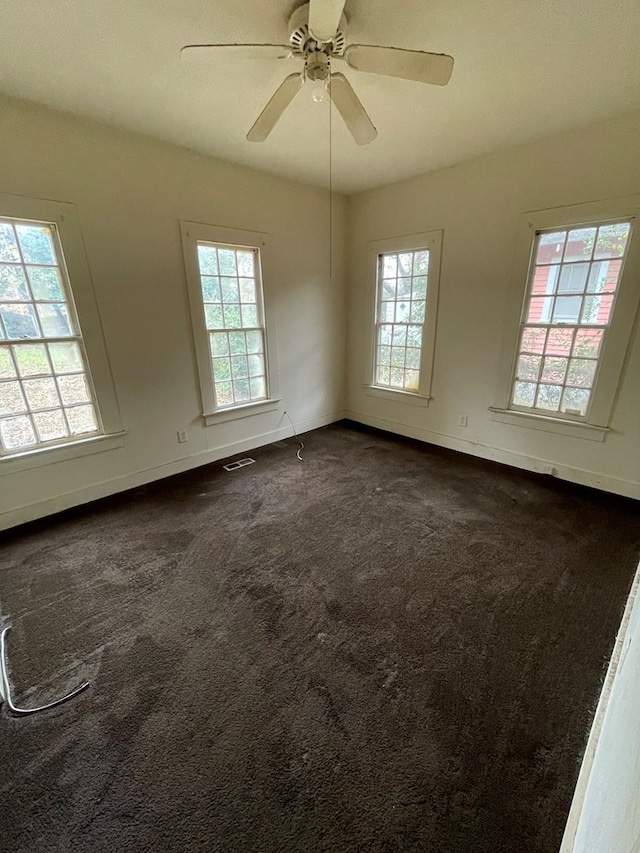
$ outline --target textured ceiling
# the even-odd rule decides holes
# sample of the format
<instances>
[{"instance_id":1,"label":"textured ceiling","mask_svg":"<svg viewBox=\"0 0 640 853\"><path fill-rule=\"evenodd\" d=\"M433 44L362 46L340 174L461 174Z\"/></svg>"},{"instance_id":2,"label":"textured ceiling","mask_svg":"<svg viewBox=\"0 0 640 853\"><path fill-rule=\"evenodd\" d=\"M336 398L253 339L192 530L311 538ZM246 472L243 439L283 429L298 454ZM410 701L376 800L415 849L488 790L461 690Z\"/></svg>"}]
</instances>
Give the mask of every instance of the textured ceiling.
<instances>
[{"instance_id":1,"label":"textured ceiling","mask_svg":"<svg viewBox=\"0 0 640 853\"><path fill-rule=\"evenodd\" d=\"M440 88L346 70L380 134L369 146L357 147L336 114L333 118L333 186L342 192L356 192L640 107L640 5L637 0L616 0L615 5L596 0L398 0L347 0L348 40L451 53L456 61L450 85ZM287 42L287 17L297 4L284 0L61 0L21 0L5 7L0 32L0 89L5 92L308 183L327 184L329 164L328 103L314 104L309 83L298 95L266 143L247 143L245 134L280 81L299 66L299 62L221 59L196 67L180 66L179 49L184 42Z\"/></svg>"}]
</instances>

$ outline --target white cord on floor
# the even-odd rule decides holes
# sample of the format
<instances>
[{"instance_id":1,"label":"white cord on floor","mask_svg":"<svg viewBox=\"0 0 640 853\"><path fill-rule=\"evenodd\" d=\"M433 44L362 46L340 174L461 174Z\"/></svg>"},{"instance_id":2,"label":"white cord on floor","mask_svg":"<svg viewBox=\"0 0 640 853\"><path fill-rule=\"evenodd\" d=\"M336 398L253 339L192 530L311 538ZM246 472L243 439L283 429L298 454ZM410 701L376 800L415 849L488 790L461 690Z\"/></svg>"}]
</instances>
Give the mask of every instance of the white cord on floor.
<instances>
[{"instance_id":1,"label":"white cord on floor","mask_svg":"<svg viewBox=\"0 0 640 853\"><path fill-rule=\"evenodd\" d=\"M300 445L300 447L297 451L296 455L299 461L303 461L301 455L301 453L304 448L304 443L297 434L294 424L292 420L287 411L284 411L284 415L288 418L293 430L294 435Z\"/></svg>"}]
</instances>

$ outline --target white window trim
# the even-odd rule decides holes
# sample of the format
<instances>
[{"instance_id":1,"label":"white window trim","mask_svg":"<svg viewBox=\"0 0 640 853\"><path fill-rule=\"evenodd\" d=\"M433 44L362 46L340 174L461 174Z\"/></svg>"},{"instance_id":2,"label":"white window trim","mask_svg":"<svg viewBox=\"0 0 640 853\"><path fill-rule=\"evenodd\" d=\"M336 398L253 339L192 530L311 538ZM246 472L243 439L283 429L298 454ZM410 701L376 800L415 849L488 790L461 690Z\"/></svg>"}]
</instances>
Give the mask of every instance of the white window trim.
<instances>
[{"instance_id":1,"label":"white window trim","mask_svg":"<svg viewBox=\"0 0 640 853\"><path fill-rule=\"evenodd\" d=\"M78 318L95 396L95 402L103 429L103 433L20 451L0 456L0 475L83 456L92 453L123 446L126 433L123 429L109 359L85 250L76 204L45 199L38 199L8 194L0 194L0 215L6 218L55 223L62 248L75 308Z\"/></svg>"},{"instance_id":2,"label":"white window trim","mask_svg":"<svg viewBox=\"0 0 640 853\"><path fill-rule=\"evenodd\" d=\"M264 283L265 271L271 268L269 253L268 234L187 221L181 221L180 225L195 351L202 406L202 416L207 426L275 410L280 402L277 364L275 314L268 290ZM197 256L197 241L255 249L259 251L260 257L266 369L267 373L267 399L235 406L216 409L215 404L212 369L208 335L206 328L204 309Z\"/></svg>"},{"instance_id":3,"label":"white window trim","mask_svg":"<svg viewBox=\"0 0 640 853\"><path fill-rule=\"evenodd\" d=\"M530 212L521 216L513 274L513 285L510 291L504 318L505 327L500 365L495 388L494 405L489 407L492 420L515 426L532 428L583 439L603 441L610 430L609 425L632 334L640 297L640 289L633 285L640 279L640 195ZM587 418L578 420L509 408L521 323L529 281L529 273L536 231L557 228L577 227L614 219L629 219L632 223L626 258L619 283L615 306L601 355Z\"/></svg>"},{"instance_id":4,"label":"white window trim","mask_svg":"<svg viewBox=\"0 0 640 853\"><path fill-rule=\"evenodd\" d=\"M437 230L368 242L368 281L374 281L374 287L368 289L368 306L366 314L368 323L367 338L368 343L365 370L364 388L367 395L412 405L427 406L432 398L431 394L435 348L443 231ZM418 392L412 392L399 389L388 388L374 384L376 348L376 325L378 297L378 259L380 254L429 249L429 268L426 305L420 364L420 376Z\"/></svg>"}]
</instances>

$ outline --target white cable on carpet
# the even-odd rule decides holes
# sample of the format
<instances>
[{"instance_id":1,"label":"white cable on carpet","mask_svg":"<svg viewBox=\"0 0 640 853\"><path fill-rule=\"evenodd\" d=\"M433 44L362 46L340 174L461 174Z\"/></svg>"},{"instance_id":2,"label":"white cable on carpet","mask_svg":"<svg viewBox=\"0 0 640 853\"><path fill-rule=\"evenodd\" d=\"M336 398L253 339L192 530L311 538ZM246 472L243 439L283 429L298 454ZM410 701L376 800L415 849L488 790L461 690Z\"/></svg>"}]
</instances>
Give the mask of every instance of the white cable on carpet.
<instances>
[{"instance_id":1,"label":"white cable on carpet","mask_svg":"<svg viewBox=\"0 0 640 853\"><path fill-rule=\"evenodd\" d=\"M303 461L301 455L301 453L304 448L304 443L297 434L294 424L292 420L287 411L284 411L284 415L288 418L293 430L294 435L300 445L300 447L297 452L296 455L299 461Z\"/></svg>"}]
</instances>

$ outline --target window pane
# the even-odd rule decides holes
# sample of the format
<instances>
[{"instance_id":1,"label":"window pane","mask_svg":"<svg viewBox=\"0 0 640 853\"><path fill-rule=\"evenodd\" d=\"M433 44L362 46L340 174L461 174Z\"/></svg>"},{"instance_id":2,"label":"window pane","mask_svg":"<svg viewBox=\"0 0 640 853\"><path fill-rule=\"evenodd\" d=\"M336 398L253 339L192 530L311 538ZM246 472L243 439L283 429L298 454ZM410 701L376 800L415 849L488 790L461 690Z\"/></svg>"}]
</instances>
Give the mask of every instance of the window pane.
<instances>
[{"instance_id":1,"label":"window pane","mask_svg":"<svg viewBox=\"0 0 640 853\"><path fill-rule=\"evenodd\" d=\"M534 405L537 384L516 381L514 387L514 392L513 403L517 406L530 407Z\"/></svg>"},{"instance_id":2,"label":"window pane","mask_svg":"<svg viewBox=\"0 0 640 853\"><path fill-rule=\"evenodd\" d=\"M264 348L262 345L262 332L247 332L247 352L263 352Z\"/></svg>"},{"instance_id":3,"label":"window pane","mask_svg":"<svg viewBox=\"0 0 640 853\"><path fill-rule=\"evenodd\" d=\"M566 374L568 363L568 359L564 358L549 357L545 357L541 377L542 382L557 383L563 383Z\"/></svg>"},{"instance_id":4,"label":"window pane","mask_svg":"<svg viewBox=\"0 0 640 853\"><path fill-rule=\"evenodd\" d=\"M223 307L219 304L205 304L205 325L208 330L220 329L224 329Z\"/></svg>"},{"instance_id":5,"label":"window pane","mask_svg":"<svg viewBox=\"0 0 640 853\"><path fill-rule=\"evenodd\" d=\"M19 372L22 377L36 376L51 373L51 369L49 361L47 357L46 348L44 344L22 344L13 347L13 352Z\"/></svg>"},{"instance_id":6,"label":"window pane","mask_svg":"<svg viewBox=\"0 0 640 853\"><path fill-rule=\"evenodd\" d=\"M558 296L556 298L553 313L553 323L577 323L579 318L582 305L582 296Z\"/></svg>"},{"instance_id":7,"label":"window pane","mask_svg":"<svg viewBox=\"0 0 640 853\"><path fill-rule=\"evenodd\" d=\"M429 258L429 252L426 250L414 252L413 265L413 276L426 276L428 272Z\"/></svg>"},{"instance_id":8,"label":"window pane","mask_svg":"<svg viewBox=\"0 0 640 853\"><path fill-rule=\"evenodd\" d=\"M580 293L584 292L590 264L586 263L577 263L573 264L563 264L561 269L557 292L558 294L575 293Z\"/></svg>"},{"instance_id":9,"label":"window pane","mask_svg":"<svg viewBox=\"0 0 640 853\"><path fill-rule=\"evenodd\" d=\"M395 302L385 301L381 303L380 318L379 316L380 322L386 323L388 322L392 323L395 318Z\"/></svg>"},{"instance_id":10,"label":"window pane","mask_svg":"<svg viewBox=\"0 0 640 853\"><path fill-rule=\"evenodd\" d=\"M215 356L227 355L229 352L229 339L228 335L225 331L224 333L215 333L210 335L210 343L212 355Z\"/></svg>"},{"instance_id":11,"label":"window pane","mask_svg":"<svg viewBox=\"0 0 640 853\"><path fill-rule=\"evenodd\" d=\"M58 342L47 345L55 373L61 374L73 372L79 372L83 370L83 362L78 344L74 342Z\"/></svg>"},{"instance_id":12,"label":"window pane","mask_svg":"<svg viewBox=\"0 0 640 853\"><path fill-rule=\"evenodd\" d=\"M416 370L410 369L406 369L404 375L404 389L410 391L418 391L419 372Z\"/></svg>"},{"instance_id":13,"label":"window pane","mask_svg":"<svg viewBox=\"0 0 640 853\"><path fill-rule=\"evenodd\" d=\"M567 385L590 388L592 386L597 363L595 360L579 359L571 359L566 381Z\"/></svg>"},{"instance_id":14,"label":"window pane","mask_svg":"<svg viewBox=\"0 0 640 853\"><path fill-rule=\"evenodd\" d=\"M64 418L61 409L36 413L34 413L33 418L40 441L45 442L60 439L68 436L68 432Z\"/></svg>"},{"instance_id":15,"label":"window pane","mask_svg":"<svg viewBox=\"0 0 640 853\"><path fill-rule=\"evenodd\" d=\"M221 276L236 276L237 274L236 255L234 250L218 248L218 258L220 273Z\"/></svg>"},{"instance_id":16,"label":"window pane","mask_svg":"<svg viewBox=\"0 0 640 853\"><path fill-rule=\"evenodd\" d=\"M202 292L204 301L217 303L221 302L221 296L220 281L219 277L209 276L202 275L201 280Z\"/></svg>"},{"instance_id":17,"label":"window pane","mask_svg":"<svg viewBox=\"0 0 640 853\"><path fill-rule=\"evenodd\" d=\"M240 298L242 302L251 303L256 303L256 292L254 279L249 278L240 278L239 280Z\"/></svg>"},{"instance_id":18,"label":"window pane","mask_svg":"<svg viewBox=\"0 0 640 853\"><path fill-rule=\"evenodd\" d=\"M250 400L250 393L249 380L248 379L239 379L233 381L233 389L234 397L236 402L246 402Z\"/></svg>"},{"instance_id":19,"label":"window pane","mask_svg":"<svg viewBox=\"0 0 640 853\"><path fill-rule=\"evenodd\" d=\"M521 351L536 354L540 354L544 352L545 344L547 333L546 329L536 328L529 328L525 327L523 330L521 345Z\"/></svg>"},{"instance_id":20,"label":"window pane","mask_svg":"<svg viewBox=\"0 0 640 853\"><path fill-rule=\"evenodd\" d=\"M243 304L241 309L242 325L247 328L259 326L258 325L257 305Z\"/></svg>"},{"instance_id":21,"label":"window pane","mask_svg":"<svg viewBox=\"0 0 640 853\"><path fill-rule=\"evenodd\" d=\"M589 273L589 280L587 283L587 293L601 293L605 291L611 292L615 290L618 283L618 273L622 261L617 260L613 261L596 261L592 264Z\"/></svg>"},{"instance_id":22,"label":"window pane","mask_svg":"<svg viewBox=\"0 0 640 853\"><path fill-rule=\"evenodd\" d=\"M254 263L254 253L250 251L237 251L236 254L238 275L252 279L255 277Z\"/></svg>"},{"instance_id":23,"label":"window pane","mask_svg":"<svg viewBox=\"0 0 640 853\"><path fill-rule=\"evenodd\" d=\"M65 409L65 413L71 434L76 435L96 432L97 428L93 406L89 405L84 405L71 408Z\"/></svg>"},{"instance_id":24,"label":"window pane","mask_svg":"<svg viewBox=\"0 0 640 853\"><path fill-rule=\"evenodd\" d=\"M597 358L599 355L604 333L602 329L578 329L573 347L573 355L586 357Z\"/></svg>"},{"instance_id":25,"label":"window pane","mask_svg":"<svg viewBox=\"0 0 640 853\"><path fill-rule=\"evenodd\" d=\"M216 248L208 245L198 244L197 248L199 268L201 275L213 276L217 276L219 272Z\"/></svg>"},{"instance_id":26,"label":"window pane","mask_svg":"<svg viewBox=\"0 0 640 853\"><path fill-rule=\"evenodd\" d=\"M521 381L532 380L534 381L538 379L541 365L541 359L539 356L525 355L521 355L518 360L517 373L517 379Z\"/></svg>"},{"instance_id":27,"label":"window pane","mask_svg":"<svg viewBox=\"0 0 640 853\"><path fill-rule=\"evenodd\" d=\"M60 275L57 268L53 267L42 267L28 266L27 271L34 299L48 301L64 301L64 295Z\"/></svg>"},{"instance_id":28,"label":"window pane","mask_svg":"<svg viewBox=\"0 0 640 853\"><path fill-rule=\"evenodd\" d=\"M0 347L0 379L11 378L15 377L17 374L14 366L9 347L5 346Z\"/></svg>"},{"instance_id":29,"label":"window pane","mask_svg":"<svg viewBox=\"0 0 640 853\"><path fill-rule=\"evenodd\" d=\"M262 376L265 374L264 363L264 359L262 354L253 354L248 356L248 365L249 375L252 377Z\"/></svg>"},{"instance_id":30,"label":"window pane","mask_svg":"<svg viewBox=\"0 0 640 853\"><path fill-rule=\"evenodd\" d=\"M59 303L51 303L47 304L38 304L37 309L44 337L69 337L73 334L71 326L71 323L66 305Z\"/></svg>"},{"instance_id":31,"label":"window pane","mask_svg":"<svg viewBox=\"0 0 640 853\"><path fill-rule=\"evenodd\" d=\"M561 386L542 384L538 386L538 391L536 403L537 407L544 410L554 411L558 411L562 390Z\"/></svg>"},{"instance_id":32,"label":"window pane","mask_svg":"<svg viewBox=\"0 0 640 853\"><path fill-rule=\"evenodd\" d=\"M533 297L530 301L527 319L527 323L534 323L549 322L554 302L554 297Z\"/></svg>"},{"instance_id":33,"label":"window pane","mask_svg":"<svg viewBox=\"0 0 640 853\"><path fill-rule=\"evenodd\" d=\"M28 301L30 298L23 269L18 266L0 265L0 302L23 301Z\"/></svg>"},{"instance_id":34,"label":"window pane","mask_svg":"<svg viewBox=\"0 0 640 853\"><path fill-rule=\"evenodd\" d=\"M574 335L574 329L565 329L551 328L549 330L545 347L545 353L549 355L564 355L568 356L570 353Z\"/></svg>"},{"instance_id":35,"label":"window pane","mask_svg":"<svg viewBox=\"0 0 640 853\"><path fill-rule=\"evenodd\" d=\"M18 263L20 259L15 233L11 224L4 222L0 222L0 261Z\"/></svg>"},{"instance_id":36,"label":"window pane","mask_svg":"<svg viewBox=\"0 0 640 853\"><path fill-rule=\"evenodd\" d=\"M586 415L588 405L591 391L577 388L566 388L563 394L561 409L564 413L583 416Z\"/></svg>"},{"instance_id":37,"label":"window pane","mask_svg":"<svg viewBox=\"0 0 640 853\"><path fill-rule=\"evenodd\" d=\"M234 403L232 389L231 381L215 382L215 389L216 401L218 406L226 406Z\"/></svg>"},{"instance_id":38,"label":"window pane","mask_svg":"<svg viewBox=\"0 0 640 853\"><path fill-rule=\"evenodd\" d=\"M590 259L596 236L596 227L590 228L577 229L569 231L566 243L564 258L564 263L573 261L586 260Z\"/></svg>"},{"instance_id":39,"label":"window pane","mask_svg":"<svg viewBox=\"0 0 640 853\"><path fill-rule=\"evenodd\" d=\"M32 446L36 443L36 437L30 419L26 416L20 416L0 420L0 438L4 447L8 450L16 450Z\"/></svg>"},{"instance_id":40,"label":"window pane","mask_svg":"<svg viewBox=\"0 0 640 853\"><path fill-rule=\"evenodd\" d=\"M76 374L72 375L60 376L57 381L62 401L64 405L72 405L80 403L90 402L90 394L88 384L84 374Z\"/></svg>"},{"instance_id":41,"label":"window pane","mask_svg":"<svg viewBox=\"0 0 640 853\"><path fill-rule=\"evenodd\" d=\"M614 295L604 295L602 296L588 296L584 298L584 303L581 320L584 324L607 325L610 318Z\"/></svg>"},{"instance_id":42,"label":"window pane","mask_svg":"<svg viewBox=\"0 0 640 853\"><path fill-rule=\"evenodd\" d=\"M250 352L255 350L248 349L247 343L249 336L252 333L247 334L243 332L231 332L229 335L229 343L230 353L233 355L245 354L248 350ZM260 336L259 332L254 334Z\"/></svg>"},{"instance_id":43,"label":"window pane","mask_svg":"<svg viewBox=\"0 0 640 853\"><path fill-rule=\"evenodd\" d=\"M34 306L30 304L7 303L0 306L0 311L8 339L16 339L35 338L41 336L39 326L36 317Z\"/></svg>"},{"instance_id":44,"label":"window pane","mask_svg":"<svg viewBox=\"0 0 640 853\"><path fill-rule=\"evenodd\" d=\"M231 363L229 357L216 357L212 359L214 379L215 382L226 381L231 379Z\"/></svg>"},{"instance_id":45,"label":"window pane","mask_svg":"<svg viewBox=\"0 0 640 853\"><path fill-rule=\"evenodd\" d=\"M560 230L559 232L545 233L540 235L535 263L536 265L556 263L561 263L566 237L566 232Z\"/></svg>"},{"instance_id":46,"label":"window pane","mask_svg":"<svg viewBox=\"0 0 640 853\"><path fill-rule=\"evenodd\" d=\"M397 256L394 254L390 255L383 255L383 278L387 279L391 278L395 278L397 274Z\"/></svg>"},{"instance_id":47,"label":"window pane","mask_svg":"<svg viewBox=\"0 0 640 853\"><path fill-rule=\"evenodd\" d=\"M53 378L26 379L23 383L23 387L29 407L32 411L40 409L54 408L60 406L60 401L55 382Z\"/></svg>"},{"instance_id":48,"label":"window pane","mask_svg":"<svg viewBox=\"0 0 640 853\"><path fill-rule=\"evenodd\" d=\"M16 225L16 230L23 259L28 264L35 264L56 265L56 259L52 241L50 228L45 226L27 225Z\"/></svg>"},{"instance_id":49,"label":"window pane","mask_svg":"<svg viewBox=\"0 0 640 853\"><path fill-rule=\"evenodd\" d=\"M394 304L396 305L395 320L396 323L407 323L410 318L410 314L411 304L408 300L404 301L398 301Z\"/></svg>"},{"instance_id":50,"label":"window pane","mask_svg":"<svg viewBox=\"0 0 640 853\"><path fill-rule=\"evenodd\" d=\"M603 258L612 258L616 257L620 258L624 255L630 231L630 223L620 223L620 224L600 226L594 254L594 258L598 259Z\"/></svg>"},{"instance_id":51,"label":"window pane","mask_svg":"<svg viewBox=\"0 0 640 853\"><path fill-rule=\"evenodd\" d=\"M259 399L265 397L266 393L266 388L264 376L250 379L250 393L252 399Z\"/></svg>"},{"instance_id":52,"label":"window pane","mask_svg":"<svg viewBox=\"0 0 640 853\"><path fill-rule=\"evenodd\" d=\"M236 303L240 302L239 295L238 279L234 277L221 277L220 281L221 283L222 301L225 303Z\"/></svg>"},{"instance_id":53,"label":"window pane","mask_svg":"<svg viewBox=\"0 0 640 853\"><path fill-rule=\"evenodd\" d=\"M26 407L19 381L0 382L0 415L17 414L26 411Z\"/></svg>"},{"instance_id":54,"label":"window pane","mask_svg":"<svg viewBox=\"0 0 640 853\"><path fill-rule=\"evenodd\" d=\"M239 379L248 377L248 365L246 356L234 356L231 360L231 371L233 379Z\"/></svg>"},{"instance_id":55,"label":"window pane","mask_svg":"<svg viewBox=\"0 0 640 853\"><path fill-rule=\"evenodd\" d=\"M227 304L223 304L224 320L224 327L228 329L240 328L242 325L240 309L240 305Z\"/></svg>"}]
</instances>

